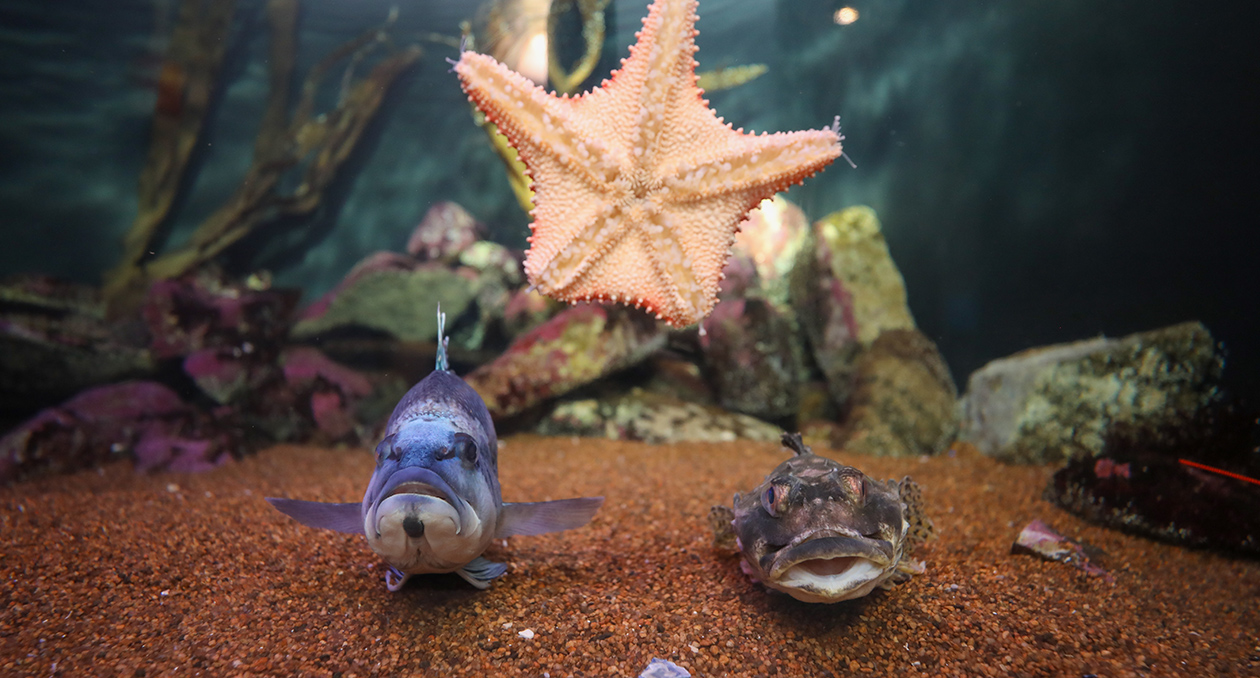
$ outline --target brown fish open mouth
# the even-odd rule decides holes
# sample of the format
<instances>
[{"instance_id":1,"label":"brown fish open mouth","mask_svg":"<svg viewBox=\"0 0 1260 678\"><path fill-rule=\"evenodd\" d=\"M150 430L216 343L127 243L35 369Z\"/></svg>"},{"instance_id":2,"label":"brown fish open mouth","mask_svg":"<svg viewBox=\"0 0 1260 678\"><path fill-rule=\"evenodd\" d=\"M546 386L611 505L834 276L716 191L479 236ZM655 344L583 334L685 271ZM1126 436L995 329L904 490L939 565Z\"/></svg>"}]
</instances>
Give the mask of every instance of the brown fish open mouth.
<instances>
[{"instance_id":1,"label":"brown fish open mouth","mask_svg":"<svg viewBox=\"0 0 1260 678\"><path fill-rule=\"evenodd\" d=\"M817 586L825 583L832 586L865 582L885 572L892 562L892 545L886 541L857 537L834 536L809 539L783 549L776 556L769 575L781 585Z\"/></svg>"}]
</instances>

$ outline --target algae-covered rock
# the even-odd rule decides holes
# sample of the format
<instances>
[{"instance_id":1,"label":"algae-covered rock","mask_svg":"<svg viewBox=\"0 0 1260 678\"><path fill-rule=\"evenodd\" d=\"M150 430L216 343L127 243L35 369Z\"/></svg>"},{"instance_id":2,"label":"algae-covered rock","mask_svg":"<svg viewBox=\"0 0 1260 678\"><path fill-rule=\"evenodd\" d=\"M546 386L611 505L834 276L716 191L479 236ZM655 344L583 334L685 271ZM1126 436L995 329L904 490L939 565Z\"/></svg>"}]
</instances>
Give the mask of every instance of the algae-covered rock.
<instances>
[{"instance_id":1,"label":"algae-covered rock","mask_svg":"<svg viewBox=\"0 0 1260 678\"><path fill-rule=\"evenodd\" d=\"M812 230L812 245L801 250L791 277L792 305L809 345L811 355L826 379L829 392L837 405L844 406L853 392L857 355L887 330L914 329L915 325L907 304L904 282L890 255L875 214L870 208L858 206L834 213L814 223Z\"/></svg>"},{"instance_id":2,"label":"algae-covered rock","mask_svg":"<svg viewBox=\"0 0 1260 678\"><path fill-rule=\"evenodd\" d=\"M89 286L37 275L15 275L0 280L0 410L8 414L23 414L60 402L89 387L122 379L148 377L156 372L157 364L141 332L131 332L131 324L105 321L105 309L99 291Z\"/></svg>"},{"instance_id":3,"label":"algae-covered rock","mask_svg":"<svg viewBox=\"0 0 1260 678\"><path fill-rule=\"evenodd\" d=\"M653 443L698 442L719 442L737 440L775 441L783 433L780 428L751 416L731 412L719 407L684 401L669 395L635 388L630 391L610 398L574 400L560 403L538 426L537 432L544 435L569 435L592 436L623 440L636 440Z\"/></svg>"},{"instance_id":4,"label":"algae-covered rock","mask_svg":"<svg viewBox=\"0 0 1260 678\"><path fill-rule=\"evenodd\" d=\"M1100 338L1033 349L989 363L971 375L963 405L963 437L986 454L1013 462L1042 463L1102 454L1107 436L1120 427L1131 437L1157 436L1160 428L1183 425L1218 398L1217 384L1224 362L1209 331L1196 321L1115 339Z\"/></svg>"},{"instance_id":5,"label":"algae-covered rock","mask_svg":"<svg viewBox=\"0 0 1260 678\"><path fill-rule=\"evenodd\" d=\"M879 456L912 456L942 452L954 440L958 430L956 401L957 391L948 369L934 343L920 332L911 328L884 331L859 357L856 366L855 389L851 398L848 416L843 421L836 445L848 451Z\"/></svg>"},{"instance_id":6,"label":"algae-covered rock","mask_svg":"<svg viewBox=\"0 0 1260 678\"><path fill-rule=\"evenodd\" d=\"M915 324L908 306L904 280L892 259L874 211L867 206L855 206L828 216L813 225L817 246L816 255L825 271L841 283L852 299L852 311L859 341L866 345L872 343L885 331L897 329L915 329Z\"/></svg>"},{"instance_id":7,"label":"algae-covered rock","mask_svg":"<svg viewBox=\"0 0 1260 678\"><path fill-rule=\"evenodd\" d=\"M771 420L784 419L795 415L799 404L801 361L800 350L796 344L793 324L774 304L762 298L720 301L710 316L703 321L705 333L699 337L705 366L719 404L728 409Z\"/></svg>"},{"instance_id":8,"label":"algae-covered rock","mask_svg":"<svg viewBox=\"0 0 1260 678\"><path fill-rule=\"evenodd\" d=\"M466 380L483 398L495 418L515 415L533 406L636 364L666 344L666 335L651 317L636 309L584 304L569 309L517 339L502 355L469 374Z\"/></svg>"},{"instance_id":9,"label":"algae-covered rock","mask_svg":"<svg viewBox=\"0 0 1260 678\"><path fill-rule=\"evenodd\" d=\"M450 264L458 259L460 254L478 242L481 234L485 229L469 212L457 203L442 201L431 206L418 226L414 229L406 245L406 253L420 261L438 261Z\"/></svg>"},{"instance_id":10,"label":"algae-covered rock","mask_svg":"<svg viewBox=\"0 0 1260 678\"><path fill-rule=\"evenodd\" d=\"M819 264L830 258L830 253L820 247L802 257L798 271L794 275L794 288L793 306L801 328L806 336L810 354L823 376L832 401L838 405L846 404L852 392L857 353L861 350L856 320L853 310L853 298L842 282L832 275L829 266Z\"/></svg>"},{"instance_id":11,"label":"algae-covered rock","mask_svg":"<svg viewBox=\"0 0 1260 678\"><path fill-rule=\"evenodd\" d=\"M743 281L744 294L751 291L784 309L789 305L791 275L801 252L809 246L811 237L809 221L802 209L781 195L761 203L741 225L732 247L732 255L724 272L728 281ZM721 290L734 289L737 285L724 282Z\"/></svg>"},{"instance_id":12,"label":"algae-covered rock","mask_svg":"<svg viewBox=\"0 0 1260 678\"><path fill-rule=\"evenodd\" d=\"M368 271L358 276L329 300L322 314L305 317L293 327L293 336L300 338L310 338L340 327L353 326L381 331L404 341L432 341L437 334L437 319L434 310L439 302L449 318L458 318L476 298L475 274L471 276L437 265L423 264L412 270L385 269Z\"/></svg>"}]
</instances>

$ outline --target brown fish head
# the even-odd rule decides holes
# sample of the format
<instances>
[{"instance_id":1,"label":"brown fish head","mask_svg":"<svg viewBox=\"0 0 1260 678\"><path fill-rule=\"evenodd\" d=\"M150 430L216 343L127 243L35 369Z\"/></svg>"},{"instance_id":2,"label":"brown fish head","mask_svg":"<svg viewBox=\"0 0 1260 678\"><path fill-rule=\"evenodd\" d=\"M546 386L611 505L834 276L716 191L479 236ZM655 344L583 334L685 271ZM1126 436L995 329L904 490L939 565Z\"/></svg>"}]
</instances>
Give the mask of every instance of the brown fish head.
<instances>
[{"instance_id":1,"label":"brown fish head","mask_svg":"<svg viewBox=\"0 0 1260 678\"><path fill-rule=\"evenodd\" d=\"M807 602L834 602L860 597L897 575L908 531L897 485L873 480L859 470L816 455L806 449L778 466L753 492L735 497L733 526L749 573L767 586Z\"/></svg>"}]
</instances>

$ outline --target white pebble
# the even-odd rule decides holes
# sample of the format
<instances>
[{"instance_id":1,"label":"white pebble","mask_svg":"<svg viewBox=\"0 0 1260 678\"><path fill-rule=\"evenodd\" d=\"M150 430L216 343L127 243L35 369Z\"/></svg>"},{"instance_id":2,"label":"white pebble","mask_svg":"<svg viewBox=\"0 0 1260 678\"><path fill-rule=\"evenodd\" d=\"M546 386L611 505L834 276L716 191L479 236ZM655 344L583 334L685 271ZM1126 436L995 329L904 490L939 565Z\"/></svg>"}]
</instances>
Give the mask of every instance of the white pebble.
<instances>
[{"instance_id":1,"label":"white pebble","mask_svg":"<svg viewBox=\"0 0 1260 678\"><path fill-rule=\"evenodd\" d=\"M534 638L535 634L532 629L526 629L518 632L518 636L524 639L529 640Z\"/></svg>"}]
</instances>

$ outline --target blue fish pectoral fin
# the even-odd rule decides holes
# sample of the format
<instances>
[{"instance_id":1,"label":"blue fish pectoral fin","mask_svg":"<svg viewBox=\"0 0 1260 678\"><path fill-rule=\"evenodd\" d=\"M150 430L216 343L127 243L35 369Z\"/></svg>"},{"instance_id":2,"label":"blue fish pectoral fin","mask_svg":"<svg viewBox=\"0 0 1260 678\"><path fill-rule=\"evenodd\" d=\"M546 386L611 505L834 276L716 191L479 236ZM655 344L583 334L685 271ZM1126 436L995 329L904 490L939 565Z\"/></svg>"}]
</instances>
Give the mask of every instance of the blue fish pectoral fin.
<instances>
[{"instance_id":1,"label":"blue fish pectoral fin","mask_svg":"<svg viewBox=\"0 0 1260 678\"><path fill-rule=\"evenodd\" d=\"M506 564L490 561L480 555L455 573L478 589L484 590L489 588L491 581L501 576L507 572Z\"/></svg>"},{"instance_id":2,"label":"blue fish pectoral fin","mask_svg":"<svg viewBox=\"0 0 1260 678\"><path fill-rule=\"evenodd\" d=\"M309 527L334 530L338 532L354 534L364 534L363 521L360 503L329 503L267 497L266 499L274 508Z\"/></svg>"},{"instance_id":3,"label":"blue fish pectoral fin","mask_svg":"<svg viewBox=\"0 0 1260 678\"><path fill-rule=\"evenodd\" d=\"M495 538L504 538L512 536L528 536L573 529L587 524L604 502L604 497L588 497L544 502L526 503L504 503Z\"/></svg>"},{"instance_id":4,"label":"blue fish pectoral fin","mask_svg":"<svg viewBox=\"0 0 1260 678\"><path fill-rule=\"evenodd\" d=\"M385 579L388 591L394 592L399 591L412 575L404 573L392 566L388 566L385 573Z\"/></svg>"}]
</instances>

